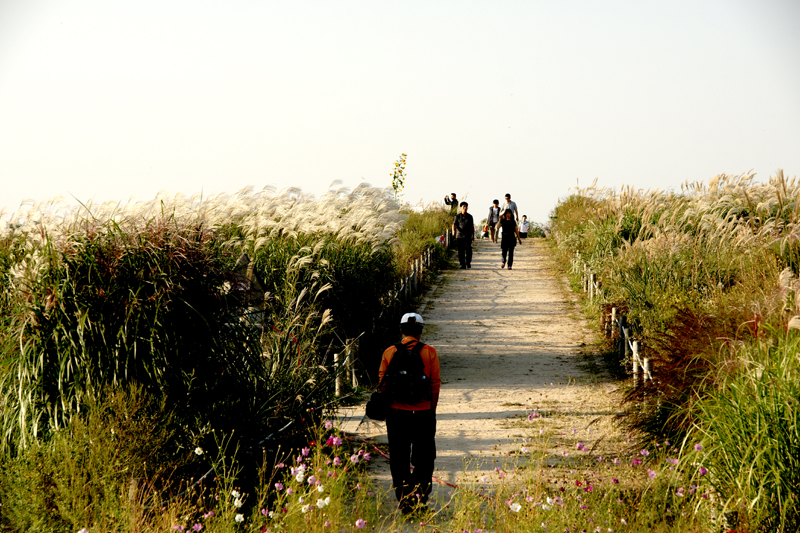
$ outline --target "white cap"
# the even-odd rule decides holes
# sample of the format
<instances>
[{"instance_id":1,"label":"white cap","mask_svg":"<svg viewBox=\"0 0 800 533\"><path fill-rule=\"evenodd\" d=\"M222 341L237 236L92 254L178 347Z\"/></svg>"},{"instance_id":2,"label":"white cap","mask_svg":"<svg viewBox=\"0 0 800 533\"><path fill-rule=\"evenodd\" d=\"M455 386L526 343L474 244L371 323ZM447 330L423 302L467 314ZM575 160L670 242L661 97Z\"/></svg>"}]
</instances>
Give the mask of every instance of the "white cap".
<instances>
[{"instance_id":1,"label":"white cap","mask_svg":"<svg viewBox=\"0 0 800 533\"><path fill-rule=\"evenodd\" d=\"M422 325L424 324L423 318L419 314L415 313L407 313L402 316L400 323L402 324L409 323L416 323Z\"/></svg>"}]
</instances>

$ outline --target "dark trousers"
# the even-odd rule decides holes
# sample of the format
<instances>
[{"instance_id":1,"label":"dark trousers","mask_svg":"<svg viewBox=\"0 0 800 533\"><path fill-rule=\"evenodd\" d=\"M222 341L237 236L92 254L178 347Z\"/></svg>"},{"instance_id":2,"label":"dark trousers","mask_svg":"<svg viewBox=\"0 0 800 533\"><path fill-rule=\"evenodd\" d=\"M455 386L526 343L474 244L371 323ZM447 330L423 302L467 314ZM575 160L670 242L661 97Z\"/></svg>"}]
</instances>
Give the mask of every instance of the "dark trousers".
<instances>
[{"instance_id":1,"label":"dark trousers","mask_svg":"<svg viewBox=\"0 0 800 533\"><path fill-rule=\"evenodd\" d=\"M426 503L432 488L432 478L436 453L435 442L436 420L434 410L412 411L391 409L386 420L387 433L389 442L390 468L394 487L397 499L401 501L405 498L408 503L415 502L413 499L418 495L420 503ZM409 468L413 463L414 469Z\"/></svg>"},{"instance_id":2,"label":"dark trousers","mask_svg":"<svg viewBox=\"0 0 800 533\"><path fill-rule=\"evenodd\" d=\"M456 242L458 253L459 262L461 266L471 265L472 256L473 252L471 243L473 239L469 238L457 238Z\"/></svg>"},{"instance_id":3,"label":"dark trousers","mask_svg":"<svg viewBox=\"0 0 800 533\"><path fill-rule=\"evenodd\" d=\"M513 264L514 251L515 247L514 245L509 246L501 245L502 255L502 262L507 264L510 268Z\"/></svg>"}]
</instances>

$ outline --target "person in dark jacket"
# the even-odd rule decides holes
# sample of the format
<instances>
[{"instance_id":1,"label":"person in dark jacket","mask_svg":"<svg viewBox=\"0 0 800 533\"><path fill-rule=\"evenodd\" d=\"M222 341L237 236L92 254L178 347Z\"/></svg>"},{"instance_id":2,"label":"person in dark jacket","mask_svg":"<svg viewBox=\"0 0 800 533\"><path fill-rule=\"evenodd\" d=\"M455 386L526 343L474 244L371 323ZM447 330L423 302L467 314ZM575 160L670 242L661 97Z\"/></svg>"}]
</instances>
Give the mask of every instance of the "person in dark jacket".
<instances>
[{"instance_id":1,"label":"person in dark jacket","mask_svg":"<svg viewBox=\"0 0 800 533\"><path fill-rule=\"evenodd\" d=\"M451 214L456 214L459 207L459 203L455 193L450 193L450 197L444 196L444 203L450 207Z\"/></svg>"},{"instance_id":2,"label":"person in dark jacket","mask_svg":"<svg viewBox=\"0 0 800 533\"><path fill-rule=\"evenodd\" d=\"M472 243L475 239L475 232L474 221L472 215L467 213L468 209L468 202L461 202L460 207L461 212L455 216L453 227L453 234L455 238L457 247L460 266L461 269L471 268L472 250Z\"/></svg>"},{"instance_id":3,"label":"person in dark jacket","mask_svg":"<svg viewBox=\"0 0 800 533\"><path fill-rule=\"evenodd\" d=\"M502 263L500 269L505 268L507 258L508 260L508 269L511 271L514 259L514 251L517 241L522 245L513 210L508 208L501 216L497 227L498 231L502 230L501 242L502 258Z\"/></svg>"}]
</instances>

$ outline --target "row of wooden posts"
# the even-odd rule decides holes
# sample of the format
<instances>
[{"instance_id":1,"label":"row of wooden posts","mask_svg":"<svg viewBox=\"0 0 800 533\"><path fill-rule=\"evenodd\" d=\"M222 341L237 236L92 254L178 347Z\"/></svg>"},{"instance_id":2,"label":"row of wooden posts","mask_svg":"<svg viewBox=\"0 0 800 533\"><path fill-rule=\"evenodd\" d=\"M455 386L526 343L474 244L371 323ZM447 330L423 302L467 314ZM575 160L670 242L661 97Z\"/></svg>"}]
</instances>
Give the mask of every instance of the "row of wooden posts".
<instances>
[{"instance_id":1,"label":"row of wooden posts","mask_svg":"<svg viewBox=\"0 0 800 533\"><path fill-rule=\"evenodd\" d=\"M634 338L626 317L617 307L612 307L609 314L603 313L602 318L604 331L607 337L618 339L617 345L620 357L625 361L631 361L634 387L639 386L640 374L645 383L653 380L651 360L643 355L641 341ZM602 300L602 285L596 274L589 266L581 260L580 255L576 251L576 256L573 262L573 270L581 273L581 281L582 289L591 302Z\"/></svg>"},{"instance_id":2,"label":"row of wooden posts","mask_svg":"<svg viewBox=\"0 0 800 533\"><path fill-rule=\"evenodd\" d=\"M435 251L432 247L425 250L419 257L412 261L409 274L402 279L398 288L395 293L395 297L407 300L418 294L422 287L423 273L433 265L435 258ZM354 360L358 351L358 346L357 342L343 353L334 353L334 367L337 371L335 386L335 396L341 396L345 381L350 379L353 389L357 388L358 384ZM448 250L453 237L449 229L445 235L444 244ZM341 364L345 368L340 373Z\"/></svg>"}]
</instances>

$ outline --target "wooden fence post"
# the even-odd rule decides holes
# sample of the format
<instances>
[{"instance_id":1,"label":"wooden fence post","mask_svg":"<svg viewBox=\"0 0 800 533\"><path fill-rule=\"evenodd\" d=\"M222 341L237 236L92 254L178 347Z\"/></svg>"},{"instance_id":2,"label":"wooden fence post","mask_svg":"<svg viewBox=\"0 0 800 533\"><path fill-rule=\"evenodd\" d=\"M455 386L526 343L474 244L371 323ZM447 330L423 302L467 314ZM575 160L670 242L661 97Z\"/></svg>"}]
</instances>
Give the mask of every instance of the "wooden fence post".
<instances>
[{"instance_id":1,"label":"wooden fence post","mask_svg":"<svg viewBox=\"0 0 800 533\"><path fill-rule=\"evenodd\" d=\"M340 353L334 353L334 368L336 373L335 388L335 396L340 398L343 385L342 373L340 371Z\"/></svg>"},{"instance_id":2,"label":"wooden fence post","mask_svg":"<svg viewBox=\"0 0 800 533\"><path fill-rule=\"evenodd\" d=\"M632 349L633 353L632 357L633 371L633 384L634 388L638 386L639 364L639 341L632 341Z\"/></svg>"},{"instance_id":3,"label":"wooden fence post","mask_svg":"<svg viewBox=\"0 0 800 533\"><path fill-rule=\"evenodd\" d=\"M348 356L350 363L352 384L353 390L357 389L358 385L356 371L355 358L359 351L360 340L355 340L353 347L349 351Z\"/></svg>"},{"instance_id":4,"label":"wooden fence post","mask_svg":"<svg viewBox=\"0 0 800 533\"><path fill-rule=\"evenodd\" d=\"M618 316L617 318L618 311L616 307L612 307L611 312L611 329L610 334L612 338L613 338L615 330L617 326L617 324Z\"/></svg>"}]
</instances>

